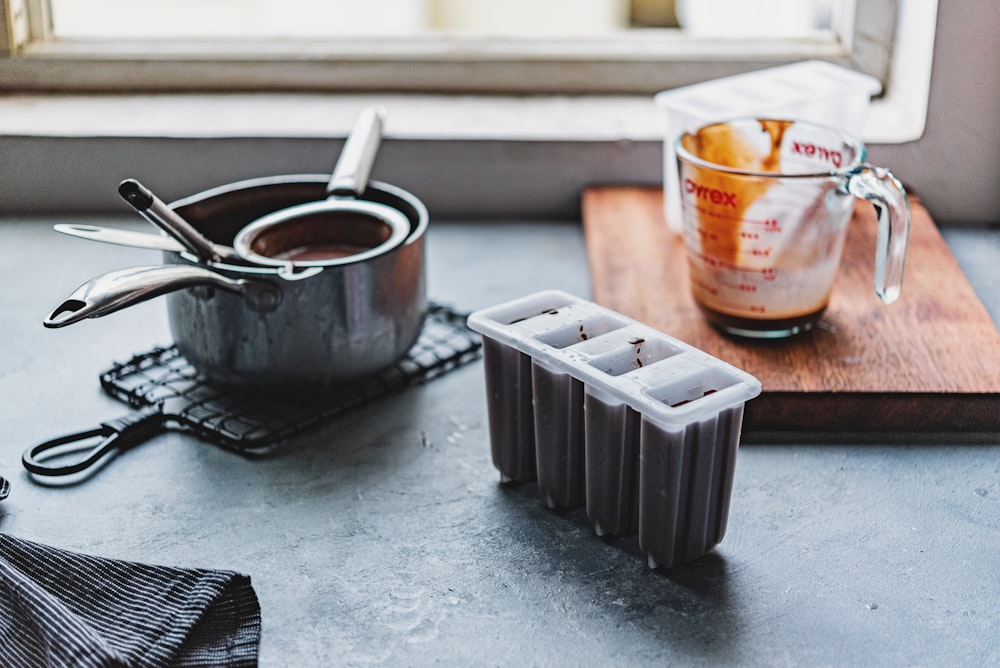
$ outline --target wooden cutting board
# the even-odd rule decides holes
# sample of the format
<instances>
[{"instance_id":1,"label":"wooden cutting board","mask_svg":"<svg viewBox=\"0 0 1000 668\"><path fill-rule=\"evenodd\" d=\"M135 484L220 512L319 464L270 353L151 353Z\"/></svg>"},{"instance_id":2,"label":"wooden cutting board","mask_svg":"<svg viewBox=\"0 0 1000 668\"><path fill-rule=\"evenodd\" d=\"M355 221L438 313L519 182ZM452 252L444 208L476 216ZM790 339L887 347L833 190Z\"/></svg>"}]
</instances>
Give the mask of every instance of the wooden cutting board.
<instances>
[{"instance_id":1,"label":"wooden cutting board","mask_svg":"<svg viewBox=\"0 0 1000 668\"><path fill-rule=\"evenodd\" d=\"M856 207L830 304L817 328L794 339L776 342L753 342L725 336L707 325L691 298L682 239L665 226L661 188L615 186L589 188L583 195L583 220L594 300L697 347L757 376L763 384L762 395L746 404L744 431L814 431L1000 432L1000 334L959 267L925 208L914 200L912 230L901 296L896 303L884 307L873 292L873 278L876 218L872 205L861 202Z\"/></svg>"}]
</instances>

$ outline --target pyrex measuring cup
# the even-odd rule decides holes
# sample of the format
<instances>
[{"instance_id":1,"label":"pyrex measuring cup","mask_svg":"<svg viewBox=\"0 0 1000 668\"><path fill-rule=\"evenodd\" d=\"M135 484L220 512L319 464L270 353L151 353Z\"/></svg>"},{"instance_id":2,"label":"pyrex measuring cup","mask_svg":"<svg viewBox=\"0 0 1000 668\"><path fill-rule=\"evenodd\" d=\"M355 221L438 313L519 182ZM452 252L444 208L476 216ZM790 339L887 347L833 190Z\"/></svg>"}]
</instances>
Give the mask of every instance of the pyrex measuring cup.
<instances>
[{"instance_id":1,"label":"pyrex measuring cup","mask_svg":"<svg viewBox=\"0 0 1000 668\"><path fill-rule=\"evenodd\" d=\"M731 334L756 338L784 338L812 328L827 307L856 197L871 201L879 215L875 261L875 292L886 305L899 297L910 226L910 209L903 186L888 170L865 163L866 151L860 140L838 130L801 121L750 118L711 124L680 136L676 145L685 240L693 297L711 324Z\"/></svg>"}]
</instances>

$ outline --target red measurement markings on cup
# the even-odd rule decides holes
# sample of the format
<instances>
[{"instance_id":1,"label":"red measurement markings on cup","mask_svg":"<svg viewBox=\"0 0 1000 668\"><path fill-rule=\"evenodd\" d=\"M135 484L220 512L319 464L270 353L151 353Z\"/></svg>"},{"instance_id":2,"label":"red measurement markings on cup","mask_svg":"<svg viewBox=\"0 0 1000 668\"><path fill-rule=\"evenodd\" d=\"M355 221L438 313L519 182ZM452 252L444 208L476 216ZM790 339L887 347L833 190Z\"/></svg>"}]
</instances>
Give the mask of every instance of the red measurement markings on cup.
<instances>
[{"instance_id":1,"label":"red measurement markings on cup","mask_svg":"<svg viewBox=\"0 0 1000 668\"><path fill-rule=\"evenodd\" d=\"M718 270L735 271L743 271L744 268L733 262L723 258L704 251L698 251L696 250L691 253L691 257L699 263L707 267Z\"/></svg>"},{"instance_id":2,"label":"red measurement markings on cup","mask_svg":"<svg viewBox=\"0 0 1000 668\"><path fill-rule=\"evenodd\" d=\"M743 295L752 295L758 291L758 286L751 282L730 281L721 278L718 282L719 287L722 288L728 289Z\"/></svg>"},{"instance_id":3,"label":"red measurement markings on cup","mask_svg":"<svg viewBox=\"0 0 1000 668\"><path fill-rule=\"evenodd\" d=\"M782 232L782 228L777 219L766 219L762 220L748 219L744 219L741 221L745 226L749 226L753 233L760 234L774 234Z\"/></svg>"},{"instance_id":4,"label":"red measurement markings on cup","mask_svg":"<svg viewBox=\"0 0 1000 668\"><path fill-rule=\"evenodd\" d=\"M698 236L703 246L709 246L714 249L715 254L727 257L734 257L739 254L738 245L735 241L730 239L730 235L721 235L718 231L708 230L701 228L697 230Z\"/></svg>"},{"instance_id":5,"label":"red measurement markings on cup","mask_svg":"<svg viewBox=\"0 0 1000 668\"><path fill-rule=\"evenodd\" d=\"M767 307L763 304L753 301L755 295L758 290L758 286L751 282L738 282L716 279L712 280L696 275L692 275L692 284L696 297L710 297L719 308L737 313L754 314L758 315L767 313Z\"/></svg>"},{"instance_id":6,"label":"red measurement markings on cup","mask_svg":"<svg viewBox=\"0 0 1000 668\"><path fill-rule=\"evenodd\" d=\"M702 225L709 223L719 223L728 226L737 226L745 222L739 212L734 212L728 208L722 208L709 205L702 205L696 200L689 198L682 199L682 209L685 216L691 216L691 211L695 212L693 217L699 220Z\"/></svg>"},{"instance_id":7,"label":"red measurement markings on cup","mask_svg":"<svg viewBox=\"0 0 1000 668\"><path fill-rule=\"evenodd\" d=\"M771 257L774 252L774 248L771 245L766 247L751 247L741 250L740 254L744 256L756 259L766 259Z\"/></svg>"}]
</instances>

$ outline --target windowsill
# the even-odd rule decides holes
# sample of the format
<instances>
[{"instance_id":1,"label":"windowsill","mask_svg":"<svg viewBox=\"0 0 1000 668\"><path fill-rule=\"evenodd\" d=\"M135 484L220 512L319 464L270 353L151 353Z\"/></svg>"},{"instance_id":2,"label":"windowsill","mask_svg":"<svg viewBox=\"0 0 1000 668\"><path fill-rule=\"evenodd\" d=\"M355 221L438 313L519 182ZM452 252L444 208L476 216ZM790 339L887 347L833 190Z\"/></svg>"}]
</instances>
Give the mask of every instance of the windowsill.
<instances>
[{"instance_id":1,"label":"windowsill","mask_svg":"<svg viewBox=\"0 0 1000 668\"><path fill-rule=\"evenodd\" d=\"M662 146L665 118L650 97L517 97L279 94L21 95L0 97L0 144L6 144L5 155L18 155L18 160L0 161L0 213L104 213L122 209L113 186L126 177L145 178L166 201L216 185L257 176L293 173L326 173L331 169L340 145L362 108L379 104L387 109L387 123L373 178L392 183L418 194L438 217L572 218L579 215L579 192L591 183L662 184ZM896 118L871 132L910 130L913 139L922 132L923 114L914 125L880 101L872 105L873 118Z\"/></svg>"},{"instance_id":2,"label":"windowsill","mask_svg":"<svg viewBox=\"0 0 1000 668\"><path fill-rule=\"evenodd\" d=\"M7 96L0 108L0 133L35 136L234 138L239 137L306 138L343 137L362 108L375 105L387 108L386 136L399 139L582 140L654 139L659 129L651 98L607 97L579 98L561 97L529 98L457 96L291 94L232 94L202 94Z\"/></svg>"},{"instance_id":3,"label":"windowsill","mask_svg":"<svg viewBox=\"0 0 1000 668\"><path fill-rule=\"evenodd\" d=\"M401 140L554 141L662 141L665 120L649 96L537 96L525 97L477 96L281 94L230 94L57 95L20 94L3 96L0 108L0 136L98 138L325 138L345 136L360 109L375 104L388 110L386 137ZM870 143L899 143L917 139L923 131L925 108L895 99L883 99L872 102L864 139Z\"/></svg>"}]
</instances>

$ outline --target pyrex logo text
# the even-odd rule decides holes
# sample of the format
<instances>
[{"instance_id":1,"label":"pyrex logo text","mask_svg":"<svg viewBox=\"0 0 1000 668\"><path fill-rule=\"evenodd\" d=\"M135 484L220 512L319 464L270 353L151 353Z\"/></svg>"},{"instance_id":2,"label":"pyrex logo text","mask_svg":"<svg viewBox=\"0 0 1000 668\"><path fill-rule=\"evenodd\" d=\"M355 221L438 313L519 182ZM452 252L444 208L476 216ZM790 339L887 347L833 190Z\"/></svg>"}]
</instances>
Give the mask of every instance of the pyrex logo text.
<instances>
[{"instance_id":1,"label":"pyrex logo text","mask_svg":"<svg viewBox=\"0 0 1000 668\"><path fill-rule=\"evenodd\" d=\"M809 157L817 157L830 163L839 169L843 161L843 157L842 153L825 147L810 143L800 142L793 142L793 152L799 154Z\"/></svg>"},{"instance_id":2,"label":"pyrex logo text","mask_svg":"<svg viewBox=\"0 0 1000 668\"><path fill-rule=\"evenodd\" d=\"M705 186L696 182L691 179L686 179L684 187L687 193L694 194L696 198L709 201L714 204L736 208L736 193L729 192Z\"/></svg>"}]
</instances>

